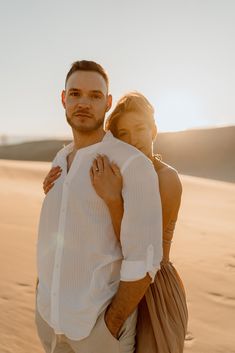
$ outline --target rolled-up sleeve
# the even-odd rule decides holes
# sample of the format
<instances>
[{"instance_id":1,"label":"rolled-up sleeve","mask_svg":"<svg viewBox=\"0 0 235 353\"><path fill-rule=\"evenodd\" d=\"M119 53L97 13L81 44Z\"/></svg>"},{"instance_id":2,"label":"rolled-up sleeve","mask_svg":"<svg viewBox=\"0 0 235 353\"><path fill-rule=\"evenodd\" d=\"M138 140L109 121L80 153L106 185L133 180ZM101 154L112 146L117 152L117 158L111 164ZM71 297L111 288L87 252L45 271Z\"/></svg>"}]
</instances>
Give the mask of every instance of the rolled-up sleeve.
<instances>
[{"instance_id":1,"label":"rolled-up sleeve","mask_svg":"<svg viewBox=\"0 0 235 353\"><path fill-rule=\"evenodd\" d=\"M149 273L153 283L156 272L159 268L163 253L162 248L162 210L157 175L151 162L143 155L138 155L134 158L132 158L122 171L123 179L123 190L122 194L124 202L124 215L122 220L120 237L123 255L123 259L121 269L121 281L135 281L144 277Z\"/></svg>"}]
</instances>

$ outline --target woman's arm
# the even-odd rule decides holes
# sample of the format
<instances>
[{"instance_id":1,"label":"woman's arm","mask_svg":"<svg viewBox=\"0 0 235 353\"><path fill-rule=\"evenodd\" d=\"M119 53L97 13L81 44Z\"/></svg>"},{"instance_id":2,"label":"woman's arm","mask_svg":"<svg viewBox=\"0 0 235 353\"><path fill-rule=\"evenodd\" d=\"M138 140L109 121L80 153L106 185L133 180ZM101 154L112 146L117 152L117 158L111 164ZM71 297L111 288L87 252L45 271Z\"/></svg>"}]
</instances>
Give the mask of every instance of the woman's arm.
<instances>
[{"instance_id":1,"label":"woman's arm","mask_svg":"<svg viewBox=\"0 0 235 353\"><path fill-rule=\"evenodd\" d=\"M112 221L113 226L115 234L118 240L119 241L120 241L120 237L121 225L122 220L124 211L123 204L123 199L121 198L114 200L107 204Z\"/></svg>"},{"instance_id":2,"label":"woman's arm","mask_svg":"<svg viewBox=\"0 0 235 353\"><path fill-rule=\"evenodd\" d=\"M124 208L123 209L122 188L122 176L118 167L115 163L111 162L111 164L106 156L98 155L94 161L90 170L90 175L92 184L97 194L103 199L107 206L109 210L115 234L119 242L120 239L120 231Z\"/></svg>"},{"instance_id":3,"label":"woman's arm","mask_svg":"<svg viewBox=\"0 0 235 353\"><path fill-rule=\"evenodd\" d=\"M182 185L178 174L176 170L172 168L167 168L158 173L161 199L162 204L163 224L163 256L165 260L169 260L170 249L174 231L175 226L177 219L181 201L182 189Z\"/></svg>"},{"instance_id":4,"label":"woman's arm","mask_svg":"<svg viewBox=\"0 0 235 353\"><path fill-rule=\"evenodd\" d=\"M168 168L162 172L162 176L159 176L160 192L162 205L163 215L163 228L164 234L167 233L170 228L171 221L176 221L178 216L178 212L180 207L182 191L182 187L180 179L177 171L172 168ZM168 240L172 240L171 239L173 235L169 230Z\"/></svg>"}]
</instances>

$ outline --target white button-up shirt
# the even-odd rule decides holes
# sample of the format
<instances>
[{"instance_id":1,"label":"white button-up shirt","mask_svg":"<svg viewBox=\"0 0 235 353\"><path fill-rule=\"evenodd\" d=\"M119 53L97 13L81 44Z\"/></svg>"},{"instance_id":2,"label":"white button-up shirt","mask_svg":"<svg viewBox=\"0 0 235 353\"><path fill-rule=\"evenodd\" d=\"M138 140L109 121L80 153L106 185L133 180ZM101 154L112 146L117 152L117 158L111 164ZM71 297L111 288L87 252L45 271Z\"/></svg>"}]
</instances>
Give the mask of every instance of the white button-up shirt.
<instances>
[{"instance_id":1,"label":"white button-up shirt","mask_svg":"<svg viewBox=\"0 0 235 353\"><path fill-rule=\"evenodd\" d=\"M114 138L111 132L107 132L102 141L77 151L68 173L66 156L72 151L74 146L73 142L66 146L58 152L52 164L53 166L60 165L62 169L62 174L56 181L54 186L45 197L41 212L37 245L37 265L39 281L37 296L37 304L39 312L44 319L58 334L62 333L74 340L79 340L88 336L93 327L100 312L106 308L117 291L120 281L132 281L144 278L147 272L154 278L155 273L160 267L160 262L162 258L162 219L160 198L157 175L150 160L142 153L134 147ZM98 153L106 155L120 167L123 178L123 186L124 214L121 226L120 243L116 238L107 206L104 202L96 193L91 183L89 171L93 161Z\"/></svg>"}]
</instances>

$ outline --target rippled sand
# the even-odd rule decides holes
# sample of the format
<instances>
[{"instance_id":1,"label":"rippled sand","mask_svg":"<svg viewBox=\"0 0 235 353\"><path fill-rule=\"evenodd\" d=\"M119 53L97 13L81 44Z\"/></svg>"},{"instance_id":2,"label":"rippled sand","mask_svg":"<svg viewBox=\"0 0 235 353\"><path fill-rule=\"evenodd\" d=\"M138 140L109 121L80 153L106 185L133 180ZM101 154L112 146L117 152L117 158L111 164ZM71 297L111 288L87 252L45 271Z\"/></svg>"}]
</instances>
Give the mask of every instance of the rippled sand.
<instances>
[{"instance_id":1,"label":"rippled sand","mask_svg":"<svg viewBox=\"0 0 235 353\"><path fill-rule=\"evenodd\" d=\"M183 279L187 294L189 313L189 324L184 353L230 353L235 352L234 320L235 316L235 226L234 222L235 208L235 184L184 176L182 177L184 191L181 210L172 248L171 259ZM44 176L49 169L51 163L43 162L27 162L0 160L0 289L0 353L36 353L43 352L37 336L34 320L34 292L36 272L36 262L35 258L38 222L41 204L44 196L42 189L42 181Z\"/></svg>"}]
</instances>

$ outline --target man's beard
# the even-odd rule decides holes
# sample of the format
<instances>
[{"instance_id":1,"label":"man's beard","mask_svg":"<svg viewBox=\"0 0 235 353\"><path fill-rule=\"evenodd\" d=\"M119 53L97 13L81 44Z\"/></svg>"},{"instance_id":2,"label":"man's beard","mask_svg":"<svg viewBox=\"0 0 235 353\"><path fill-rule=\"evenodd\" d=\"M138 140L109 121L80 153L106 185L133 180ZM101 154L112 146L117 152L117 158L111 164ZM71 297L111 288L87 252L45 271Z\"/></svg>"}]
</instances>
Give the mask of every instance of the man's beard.
<instances>
[{"instance_id":1,"label":"man's beard","mask_svg":"<svg viewBox=\"0 0 235 353\"><path fill-rule=\"evenodd\" d=\"M103 126L104 121L104 117L101 119L94 122L94 125L88 126L77 126L73 121L73 120L68 117L67 112L66 114L66 118L69 125L75 130L79 132L89 132L87 133L98 130L101 126Z\"/></svg>"}]
</instances>

